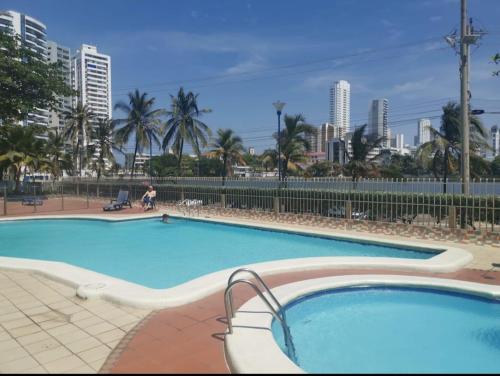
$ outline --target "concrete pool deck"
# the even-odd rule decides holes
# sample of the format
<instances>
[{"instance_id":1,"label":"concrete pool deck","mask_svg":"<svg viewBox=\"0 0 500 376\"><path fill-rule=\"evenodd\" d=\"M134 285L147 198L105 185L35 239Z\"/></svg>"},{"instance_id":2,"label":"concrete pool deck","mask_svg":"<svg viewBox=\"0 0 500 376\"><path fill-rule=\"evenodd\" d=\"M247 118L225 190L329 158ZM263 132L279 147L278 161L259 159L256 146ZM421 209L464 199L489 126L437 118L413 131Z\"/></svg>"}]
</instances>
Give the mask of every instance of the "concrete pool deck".
<instances>
[{"instance_id":1,"label":"concrete pool deck","mask_svg":"<svg viewBox=\"0 0 500 376\"><path fill-rule=\"evenodd\" d=\"M113 304L99 299L83 300L75 297L75 289L30 272L22 271L5 271L0 269L1 283L8 282L10 287L0 292L0 372L80 372L127 373L140 372L149 373L162 372L225 373L229 372L225 362L223 340L226 327L222 295L223 291L219 291L207 297L182 306L152 312ZM500 285L500 271L483 272L491 268L491 262L500 262L500 247L492 245L459 244L474 255L474 260L463 269L452 273L421 273L390 270L354 269L330 269L278 274L264 277L271 287L300 280L319 277L352 274L390 274L431 276ZM160 207L158 211L144 214L140 208L127 209L104 215L117 219L131 216L139 218L168 212L173 215L183 215L169 207ZM82 209L37 213L47 215L89 215L102 214L101 206ZM426 244L437 246L458 244L452 241L415 238L409 239L420 243L424 248ZM237 308L252 296L249 291L238 287L235 291L235 304ZM260 224L255 220L221 217L210 215L212 219L238 224ZM364 235L383 240L409 240L408 236L390 236L368 232ZM319 227L280 223L276 225L286 229L310 231ZM47 320L37 323L39 312L45 309L56 313ZM99 327L88 331L75 324L81 320L90 326ZM353 236L358 233L351 230L342 231L335 229L335 233ZM135 320L120 326L120 316ZM88 322L78 316L81 311L83 316L90 315ZM81 351L78 345L91 347ZM61 317L71 320L60 323ZM204 219L205 215L192 217ZM53 301L57 297L62 303ZM100 322L91 325L92 320ZM74 333L74 338L66 333Z\"/></svg>"}]
</instances>

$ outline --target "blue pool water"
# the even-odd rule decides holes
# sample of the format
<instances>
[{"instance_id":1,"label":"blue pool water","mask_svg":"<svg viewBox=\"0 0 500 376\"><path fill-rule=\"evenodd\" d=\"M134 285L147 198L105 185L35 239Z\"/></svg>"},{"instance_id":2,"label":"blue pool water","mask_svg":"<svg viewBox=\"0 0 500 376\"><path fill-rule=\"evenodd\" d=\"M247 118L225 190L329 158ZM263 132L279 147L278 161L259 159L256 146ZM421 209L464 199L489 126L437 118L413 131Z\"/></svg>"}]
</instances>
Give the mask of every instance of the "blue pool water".
<instances>
[{"instance_id":1,"label":"blue pool water","mask_svg":"<svg viewBox=\"0 0 500 376\"><path fill-rule=\"evenodd\" d=\"M164 288L171 287L212 272L245 264L283 259L318 256L380 256L423 259L433 257L433 253L307 236L199 221L171 218L167 225L157 219L111 222L91 220L31 220L0 223L0 256L20 257L64 262L154 288Z\"/></svg>"},{"instance_id":2,"label":"blue pool water","mask_svg":"<svg viewBox=\"0 0 500 376\"><path fill-rule=\"evenodd\" d=\"M500 302L467 295L430 290L423 290L400 288L375 288L332 290L300 299L285 307L288 322L295 345L299 366L311 373L500 373ZM279 323L273 322L273 334L283 350L282 332Z\"/></svg>"}]
</instances>

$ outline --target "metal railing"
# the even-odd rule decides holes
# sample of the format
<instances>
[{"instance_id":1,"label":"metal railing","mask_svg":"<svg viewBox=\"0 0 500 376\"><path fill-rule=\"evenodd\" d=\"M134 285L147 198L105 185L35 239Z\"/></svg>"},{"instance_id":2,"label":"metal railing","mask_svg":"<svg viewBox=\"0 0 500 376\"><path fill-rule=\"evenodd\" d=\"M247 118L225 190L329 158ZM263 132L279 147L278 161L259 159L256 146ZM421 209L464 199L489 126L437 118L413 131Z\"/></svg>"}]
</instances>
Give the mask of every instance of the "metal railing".
<instances>
[{"instance_id":1,"label":"metal railing","mask_svg":"<svg viewBox=\"0 0 500 376\"><path fill-rule=\"evenodd\" d=\"M246 268L242 268L233 272L228 280L228 284L224 294L225 311L228 324L228 330L229 334L233 334L233 325L232 320L235 315L233 308L233 300L232 289L239 284L245 284L251 287L254 291L262 300L270 310L274 318L280 322L283 332L287 354L293 361L297 362L296 353L291 333L286 321L285 313L283 309L276 298L262 279L256 272ZM234 280L234 277L241 272L246 272L254 276L266 293L271 297L277 308L274 307L269 300L263 293L254 283L255 282L245 279L240 279Z\"/></svg>"},{"instance_id":2,"label":"metal railing","mask_svg":"<svg viewBox=\"0 0 500 376\"><path fill-rule=\"evenodd\" d=\"M220 178L194 178L176 177L172 178L156 178L153 184L157 192L157 204L173 204L185 200L198 200L197 210L219 210L223 214L229 211L242 214L259 213L311 216L336 220L369 221L422 226L441 229L465 229L491 233L500 233L500 181L493 179L477 180L469 195L462 195L449 187L460 182L447 182L447 193L442 193L443 182L436 179L365 179L355 182L345 178L290 178L278 188L276 178L228 178L224 187ZM142 179L127 180L109 179L81 179L72 178L59 181L25 184L26 190L32 194L35 188L36 196L60 199L59 210L67 210L65 198L78 197L87 207L96 201L115 198L120 189L128 190L131 201L140 200L149 182ZM13 182L0 182L0 208L9 206L13 195ZM33 211L46 208L33 205Z\"/></svg>"}]
</instances>

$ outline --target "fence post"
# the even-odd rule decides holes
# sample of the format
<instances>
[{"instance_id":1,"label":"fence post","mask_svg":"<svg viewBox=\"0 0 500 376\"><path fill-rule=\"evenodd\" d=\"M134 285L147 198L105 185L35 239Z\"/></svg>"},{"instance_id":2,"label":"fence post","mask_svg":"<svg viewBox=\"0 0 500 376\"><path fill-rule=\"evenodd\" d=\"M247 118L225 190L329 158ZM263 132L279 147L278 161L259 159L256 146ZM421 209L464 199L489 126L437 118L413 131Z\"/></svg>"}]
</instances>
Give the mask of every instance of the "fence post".
<instances>
[{"instance_id":1,"label":"fence post","mask_svg":"<svg viewBox=\"0 0 500 376\"><path fill-rule=\"evenodd\" d=\"M452 205L448 207L448 225L449 229L456 229L456 207L453 205Z\"/></svg>"},{"instance_id":2,"label":"fence post","mask_svg":"<svg viewBox=\"0 0 500 376\"><path fill-rule=\"evenodd\" d=\"M64 211L64 182L62 182L61 187L61 210Z\"/></svg>"},{"instance_id":3,"label":"fence post","mask_svg":"<svg viewBox=\"0 0 500 376\"><path fill-rule=\"evenodd\" d=\"M7 214L7 186L4 186L4 209L3 207L4 211L4 216L8 215Z\"/></svg>"},{"instance_id":4,"label":"fence post","mask_svg":"<svg viewBox=\"0 0 500 376\"><path fill-rule=\"evenodd\" d=\"M79 181L77 181L76 188L76 196L79 197L79 190L80 192L79 185Z\"/></svg>"},{"instance_id":5,"label":"fence post","mask_svg":"<svg viewBox=\"0 0 500 376\"><path fill-rule=\"evenodd\" d=\"M278 215L280 212L280 198L278 196L274 196L276 197L273 197L273 208L276 215Z\"/></svg>"},{"instance_id":6,"label":"fence post","mask_svg":"<svg viewBox=\"0 0 500 376\"><path fill-rule=\"evenodd\" d=\"M33 189L33 193L34 197L33 204L35 214L37 212L36 197L36 186L34 182Z\"/></svg>"},{"instance_id":7,"label":"fence post","mask_svg":"<svg viewBox=\"0 0 500 376\"><path fill-rule=\"evenodd\" d=\"M86 192L87 205L87 209L89 209L89 184L87 181L86 187L87 191Z\"/></svg>"},{"instance_id":8,"label":"fence post","mask_svg":"<svg viewBox=\"0 0 500 376\"><path fill-rule=\"evenodd\" d=\"M346 201L346 206L345 211L347 221L348 220L352 219L352 204L351 200L347 200L349 201Z\"/></svg>"},{"instance_id":9,"label":"fence post","mask_svg":"<svg viewBox=\"0 0 500 376\"><path fill-rule=\"evenodd\" d=\"M226 195L227 194L223 193L221 195L221 207L224 208L226 207Z\"/></svg>"}]
</instances>

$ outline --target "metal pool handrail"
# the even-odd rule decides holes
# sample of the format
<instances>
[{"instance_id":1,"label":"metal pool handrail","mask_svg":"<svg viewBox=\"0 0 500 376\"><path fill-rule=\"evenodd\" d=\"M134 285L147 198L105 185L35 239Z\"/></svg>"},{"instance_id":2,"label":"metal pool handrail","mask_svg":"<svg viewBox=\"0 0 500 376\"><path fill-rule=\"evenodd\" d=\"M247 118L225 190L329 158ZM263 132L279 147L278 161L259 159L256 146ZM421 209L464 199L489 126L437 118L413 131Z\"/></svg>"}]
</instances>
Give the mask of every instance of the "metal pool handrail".
<instances>
[{"instance_id":1,"label":"metal pool handrail","mask_svg":"<svg viewBox=\"0 0 500 376\"><path fill-rule=\"evenodd\" d=\"M251 274L260 284L261 288L263 288L272 299L275 304L276 304L277 308L277 312L282 315L283 319L285 319L285 312L280 304L277 299L263 280L256 272L248 268L239 268L233 272L230 276L228 280L228 285L232 283L236 275L245 272ZM232 291L229 291L230 299L229 303L230 303L231 310L233 313L232 305L233 301L232 296Z\"/></svg>"},{"instance_id":2,"label":"metal pool handrail","mask_svg":"<svg viewBox=\"0 0 500 376\"><path fill-rule=\"evenodd\" d=\"M225 291L224 296L226 316L228 324L228 330L229 334L233 334L233 327L232 320L234 316L232 301L232 290L237 284L241 283L249 285L264 302L270 310L275 319L277 319L281 324L285 340L285 344L289 358L296 362L297 362L295 349L289 327L288 327L284 313L281 309L277 311L272 305L263 293L252 281L244 279L240 279L228 282L228 285ZM253 271L247 270L243 271L249 271L251 274L256 276L259 281L270 294L270 295L280 308L281 306L262 279ZM231 275L230 280L234 277L234 275ZM240 271L236 271L234 274Z\"/></svg>"}]
</instances>

